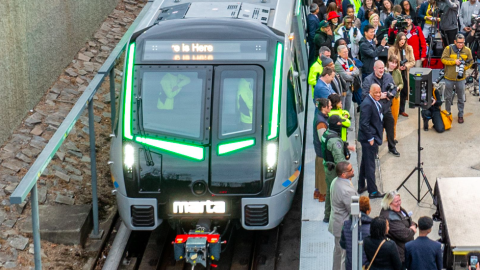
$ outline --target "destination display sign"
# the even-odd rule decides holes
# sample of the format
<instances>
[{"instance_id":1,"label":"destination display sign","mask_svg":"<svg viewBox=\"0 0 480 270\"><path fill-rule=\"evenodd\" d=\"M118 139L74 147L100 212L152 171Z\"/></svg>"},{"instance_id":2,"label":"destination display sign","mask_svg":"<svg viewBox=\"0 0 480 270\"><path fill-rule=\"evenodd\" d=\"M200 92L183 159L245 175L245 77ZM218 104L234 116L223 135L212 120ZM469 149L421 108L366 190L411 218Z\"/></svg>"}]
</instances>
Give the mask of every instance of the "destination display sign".
<instances>
[{"instance_id":1,"label":"destination display sign","mask_svg":"<svg viewBox=\"0 0 480 270\"><path fill-rule=\"evenodd\" d=\"M231 60L243 60L247 61L256 60L267 60L267 41L173 41L147 40L145 43L143 55L143 61L164 61L168 60L181 61L198 61Z\"/></svg>"}]
</instances>

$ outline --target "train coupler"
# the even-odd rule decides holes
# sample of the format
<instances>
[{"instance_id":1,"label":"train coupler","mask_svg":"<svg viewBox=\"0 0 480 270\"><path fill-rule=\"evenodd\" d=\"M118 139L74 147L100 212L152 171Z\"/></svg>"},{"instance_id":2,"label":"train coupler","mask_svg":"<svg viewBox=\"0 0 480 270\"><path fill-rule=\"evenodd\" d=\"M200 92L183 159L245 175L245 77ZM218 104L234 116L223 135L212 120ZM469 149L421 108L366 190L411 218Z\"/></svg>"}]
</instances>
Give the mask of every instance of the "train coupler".
<instances>
[{"instance_id":1,"label":"train coupler","mask_svg":"<svg viewBox=\"0 0 480 270\"><path fill-rule=\"evenodd\" d=\"M207 268L207 261L218 261L220 258L221 249L221 245L227 241L220 241L220 234L200 233L192 231L188 234L177 235L173 243L174 247L174 258L178 261L184 259L193 266L200 264Z\"/></svg>"}]
</instances>

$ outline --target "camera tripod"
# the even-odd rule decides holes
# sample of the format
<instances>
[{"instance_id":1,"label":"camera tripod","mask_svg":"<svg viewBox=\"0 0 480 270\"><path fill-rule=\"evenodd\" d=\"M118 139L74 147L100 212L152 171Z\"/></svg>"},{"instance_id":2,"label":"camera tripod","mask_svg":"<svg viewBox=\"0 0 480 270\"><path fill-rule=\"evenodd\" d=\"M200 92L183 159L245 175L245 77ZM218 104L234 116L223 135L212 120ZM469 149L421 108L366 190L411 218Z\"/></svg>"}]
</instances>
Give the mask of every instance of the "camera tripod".
<instances>
[{"instance_id":1,"label":"camera tripod","mask_svg":"<svg viewBox=\"0 0 480 270\"><path fill-rule=\"evenodd\" d=\"M418 106L418 145L417 152L418 160L417 165L410 173L401 184L400 184L396 190L400 190L403 186L419 204L429 192L432 197L434 204L436 204L436 201L433 192L432 188L423 169L423 162L421 162L421 152L423 149L421 146L421 108L422 107ZM405 184L416 171L418 173L417 190L417 197L405 186ZM421 175L428 189L428 190L421 198Z\"/></svg>"},{"instance_id":2,"label":"camera tripod","mask_svg":"<svg viewBox=\"0 0 480 270\"><path fill-rule=\"evenodd\" d=\"M433 45L435 38L436 35L439 30L438 25L439 24L436 20L434 24L430 27L430 32L428 36L428 44L427 59L427 63L426 67L431 67L431 61L433 53ZM436 19L439 17L439 14L437 14Z\"/></svg>"},{"instance_id":3,"label":"camera tripod","mask_svg":"<svg viewBox=\"0 0 480 270\"><path fill-rule=\"evenodd\" d=\"M471 68L472 69L472 73L466 78L466 84L468 85L472 85L473 90L469 90L473 96L479 96L480 92L480 87L478 79L479 74L478 69L478 64L477 60L479 55L473 54L473 64ZM477 33L475 33L475 39L470 45L469 43L469 48L473 51L478 48L479 45L480 47L480 43L477 37ZM477 84L477 88L475 87Z\"/></svg>"}]
</instances>

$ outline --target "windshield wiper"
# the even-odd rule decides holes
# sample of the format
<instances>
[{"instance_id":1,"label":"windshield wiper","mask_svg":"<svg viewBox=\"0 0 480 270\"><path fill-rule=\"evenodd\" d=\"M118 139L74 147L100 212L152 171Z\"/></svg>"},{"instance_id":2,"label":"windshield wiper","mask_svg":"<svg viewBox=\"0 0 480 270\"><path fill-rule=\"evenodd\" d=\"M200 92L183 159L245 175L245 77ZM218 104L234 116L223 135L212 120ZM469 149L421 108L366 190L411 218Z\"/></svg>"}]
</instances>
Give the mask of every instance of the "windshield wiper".
<instances>
[{"instance_id":1,"label":"windshield wiper","mask_svg":"<svg viewBox=\"0 0 480 270\"><path fill-rule=\"evenodd\" d=\"M140 133L142 137L145 137L145 133L143 125L143 104L142 97L140 96L136 96L137 102L137 109L139 116L139 127ZM147 144L143 144L146 163L147 166L154 166L154 164L150 149Z\"/></svg>"}]
</instances>

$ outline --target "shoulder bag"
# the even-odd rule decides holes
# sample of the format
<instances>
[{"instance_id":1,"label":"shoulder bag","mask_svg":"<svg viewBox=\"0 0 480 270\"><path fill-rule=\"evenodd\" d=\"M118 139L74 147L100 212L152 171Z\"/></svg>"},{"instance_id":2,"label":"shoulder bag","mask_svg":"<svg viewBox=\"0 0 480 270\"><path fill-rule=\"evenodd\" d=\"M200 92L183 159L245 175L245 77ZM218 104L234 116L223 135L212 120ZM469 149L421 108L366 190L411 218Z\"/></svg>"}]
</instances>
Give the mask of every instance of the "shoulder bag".
<instances>
[{"instance_id":1,"label":"shoulder bag","mask_svg":"<svg viewBox=\"0 0 480 270\"><path fill-rule=\"evenodd\" d=\"M368 270L369 270L372 265L372 264L374 261L379 251L382 246L386 241L385 238L380 244L377 249L375 254L374 255L374 256L367 269Z\"/></svg>"}]
</instances>

